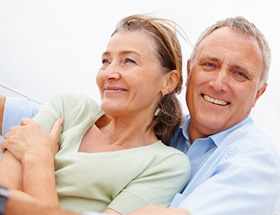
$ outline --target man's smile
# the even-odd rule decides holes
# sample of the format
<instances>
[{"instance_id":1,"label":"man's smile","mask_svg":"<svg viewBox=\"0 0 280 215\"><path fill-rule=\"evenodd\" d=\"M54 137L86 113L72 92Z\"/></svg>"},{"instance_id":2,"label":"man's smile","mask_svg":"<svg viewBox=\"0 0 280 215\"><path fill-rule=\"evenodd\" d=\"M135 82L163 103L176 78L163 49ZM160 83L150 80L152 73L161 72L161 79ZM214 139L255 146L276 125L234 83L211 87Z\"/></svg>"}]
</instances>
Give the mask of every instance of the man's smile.
<instances>
[{"instance_id":1,"label":"man's smile","mask_svg":"<svg viewBox=\"0 0 280 215\"><path fill-rule=\"evenodd\" d=\"M203 98L207 101L214 104L224 106L230 104L230 103L224 100L218 99L213 98L208 95L204 94L202 94Z\"/></svg>"}]
</instances>

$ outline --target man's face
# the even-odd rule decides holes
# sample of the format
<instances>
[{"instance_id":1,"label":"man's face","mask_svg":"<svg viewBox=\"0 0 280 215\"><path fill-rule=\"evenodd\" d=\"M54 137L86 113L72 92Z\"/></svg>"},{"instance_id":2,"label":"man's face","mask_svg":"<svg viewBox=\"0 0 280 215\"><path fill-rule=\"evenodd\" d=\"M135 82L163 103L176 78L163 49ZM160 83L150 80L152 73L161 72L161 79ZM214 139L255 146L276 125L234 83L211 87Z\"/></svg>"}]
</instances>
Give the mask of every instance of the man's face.
<instances>
[{"instance_id":1,"label":"man's face","mask_svg":"<svg viewBox=\"0 0 280 215\"><path fill-rule=\"evenodd\" d=\"M227 26L216 30L203 39L198 47L197 53L191 67L191 71L188 70L187 90L186 97L187 105L189 109L191 117L190 134L191 142L198 138L202 138L225 130L238 123L247 117L258 99L266 89L267 84L260 86L261 77L264 67L263 57L262 52L256 40L250 37L245 37L231 30Z\"/></svg>"}]
</instances>

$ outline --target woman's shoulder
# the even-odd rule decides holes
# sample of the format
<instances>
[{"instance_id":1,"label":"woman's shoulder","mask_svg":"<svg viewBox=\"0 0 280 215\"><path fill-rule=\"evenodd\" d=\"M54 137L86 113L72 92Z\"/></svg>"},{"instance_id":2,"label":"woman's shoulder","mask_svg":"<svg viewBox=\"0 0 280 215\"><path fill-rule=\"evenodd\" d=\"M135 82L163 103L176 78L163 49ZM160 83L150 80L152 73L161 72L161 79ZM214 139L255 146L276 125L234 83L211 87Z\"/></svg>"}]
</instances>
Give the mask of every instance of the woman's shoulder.
<instances>
[{"instance_id":1,"label":"woman's shoulder","mask_svg":"<svg viewBox=\"0 0 280 215\"><path fill-rule=\"evenodd\" d=\"M60 110L66 118L78 118L82 120L88 118L86 117L95 116L99 116L103 114L103 112L101 109L99 104L93 98L88 95L81 93L75 93L63 92L58 94L52 99L52 100L55 106L59 107Z\"/></svg>"},{"instance_id":2,"label":"woman's shoulder","mask_svg":"<svg viewBox=\"0 0 280 215\"><path fill-rule=\"evenodd\" d=\"M161 149L161 153L165 154L169 155L167 154L171 155L175 154L176 155L182 155L186 157L186 155L181 151L171 146L169 146L165 144L160 140L156 142L155 146Z\"/></svg>"},{"instance_id":3,"label":"woman's shoulder","mask_svg":"<svg viewBox=\"0 0 280 215\"><path fill-rule=\"evenodd\" d=\"M184 167L187 162L187 164L190 163L188 156L182 152L175 148L170 146L165 145L162 141L159 141L152 145L154 145L154 150L152 150L156 159L161 162L167 162L176 164L180 163L183 164Z\"/></svg>"},{"instance_id":4,"label":"woman's shoulder","mask_svg":"<svg viewBox=\"0 0 280 215\"><path fill-rule=\"evenodd\" d=\"M63 103L67 105L68 103L69 105L76 104L74 105L80 104L87 103L85 104L90 104L96 106L98 106L98 104L94 98L86 94L82 93L78 93L64 92L60 92L54 96L53 100L59 100L63 102Z\"/></svg>"}]
</instances>

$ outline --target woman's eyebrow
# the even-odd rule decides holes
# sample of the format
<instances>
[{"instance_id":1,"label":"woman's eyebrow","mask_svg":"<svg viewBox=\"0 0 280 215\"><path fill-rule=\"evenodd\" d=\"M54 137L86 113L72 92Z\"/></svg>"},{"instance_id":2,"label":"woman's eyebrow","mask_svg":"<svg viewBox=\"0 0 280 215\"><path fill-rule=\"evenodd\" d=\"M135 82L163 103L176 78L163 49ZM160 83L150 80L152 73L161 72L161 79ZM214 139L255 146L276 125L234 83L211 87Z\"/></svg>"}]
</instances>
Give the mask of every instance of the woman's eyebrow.
<instances>
[{"instance_id":1,"label":"woman's eyebrow","mask_svg":"<svg viewBox=\"0 0 280 215\"><path fill-rule=\"evenodd\" d=\"M134 54L138 56L142 56L137 52L132 50L123 50L125 51L120 51L119 54L123 56L129 54ZM111 53L109 51L105 51L102 55L102 57L109 56L111 56Z\"/></svg>"},{"instance_id":2,"label":"woman's eyebrow","mask_svg":"<svg viewBox=\"0 0 280 215\"><path fill-rule=\"evenodd\" d=\"M134 54L139 56L141 55L137 52L132 50L125 50L120 52L121 55Z\"/></svg>"}]
</instances>

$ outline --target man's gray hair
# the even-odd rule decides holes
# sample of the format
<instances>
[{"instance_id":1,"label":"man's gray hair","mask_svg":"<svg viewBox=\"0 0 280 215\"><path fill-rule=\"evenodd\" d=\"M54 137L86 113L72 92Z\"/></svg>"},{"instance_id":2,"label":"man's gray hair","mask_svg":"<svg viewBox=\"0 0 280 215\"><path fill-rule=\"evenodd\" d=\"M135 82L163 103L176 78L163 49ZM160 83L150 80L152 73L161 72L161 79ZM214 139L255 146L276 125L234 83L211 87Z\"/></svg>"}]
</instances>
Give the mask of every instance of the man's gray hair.
<instances>
[{"instance_id":1,"label":"man's gray hair","mask_svg":"<svg viewBox=\"0 0 280 215\"><path fill-rule=\"evenodd\" d=\"M202 40L211 33L216 30L223 27L228 27L231 29L248 37L252 37L256 39L262 51L263 56L264 60L264 70L261 79L260 86L258 87L262 87L265 82L267 82L269 75L269 71L271 60L271 51L268 43L266 39L259 29L252 23L250 22L246 19L243 17L239 16L234 18L229 18L222 20L218 21L213 25L209 27L201 34L194 47L190 57L190 67L192 67L192 64L197 53L197 49Z\"/></svg>"}]
</instances>

